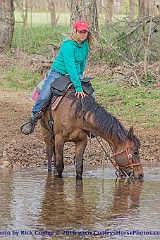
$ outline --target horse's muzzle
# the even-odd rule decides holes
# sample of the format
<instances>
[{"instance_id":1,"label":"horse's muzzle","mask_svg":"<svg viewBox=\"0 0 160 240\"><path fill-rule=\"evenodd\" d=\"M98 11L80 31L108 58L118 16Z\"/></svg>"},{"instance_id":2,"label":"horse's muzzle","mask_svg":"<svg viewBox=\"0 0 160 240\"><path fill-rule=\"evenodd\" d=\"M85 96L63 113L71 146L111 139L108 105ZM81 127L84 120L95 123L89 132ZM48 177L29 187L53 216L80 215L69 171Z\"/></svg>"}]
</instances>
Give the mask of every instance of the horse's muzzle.
<instances>
[{"instance_id":1,"label":"horse's muzzle","mask_svg":"<svg viewBox=\"0 0 160 240\"><path fill-rule=\"evenodd\" d=\"M139 179L143 179L144 178L144 174L142 173L138 173L140 174L136 173L133 169L129 171L128 172L124 170L123 170L119 172L119 176L121 179L130 178Z\"/></svg>"},{"instance_id":2,"label":"horse's muzzle","mask_svg":"<svg viewBox=\"0 0 160 240\"><path fill-rule=\"evenodd\" d=\"M144 174L140 173L141 174L136 174L133 170L133 175L132 176L136 179L143 179L144 178Z\"/></svg>"}]
</instances>

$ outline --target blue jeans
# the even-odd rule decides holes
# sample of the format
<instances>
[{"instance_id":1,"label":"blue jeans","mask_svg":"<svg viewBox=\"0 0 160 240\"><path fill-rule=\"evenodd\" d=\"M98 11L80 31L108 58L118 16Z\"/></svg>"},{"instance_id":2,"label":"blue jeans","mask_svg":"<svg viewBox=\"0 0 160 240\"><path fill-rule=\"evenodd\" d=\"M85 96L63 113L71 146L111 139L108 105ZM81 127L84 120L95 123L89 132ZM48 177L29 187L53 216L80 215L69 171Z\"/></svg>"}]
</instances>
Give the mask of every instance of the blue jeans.
<instances>
[{"instance_id":1,"label":"blue jeans","mask_svg":"<svg viewBox=\"0 0 160 240\"><path fill-rule=\"evenodd\" d=\"M39 112L50 98L52 94L50 87L51 83L54 82L55 79L63 75L64 74L61 74L55 71L51 70L42 88L41 92L37 101L33 107L32 110L32 117L34 117L37 112Z\"/></svg>"}]
</instances>

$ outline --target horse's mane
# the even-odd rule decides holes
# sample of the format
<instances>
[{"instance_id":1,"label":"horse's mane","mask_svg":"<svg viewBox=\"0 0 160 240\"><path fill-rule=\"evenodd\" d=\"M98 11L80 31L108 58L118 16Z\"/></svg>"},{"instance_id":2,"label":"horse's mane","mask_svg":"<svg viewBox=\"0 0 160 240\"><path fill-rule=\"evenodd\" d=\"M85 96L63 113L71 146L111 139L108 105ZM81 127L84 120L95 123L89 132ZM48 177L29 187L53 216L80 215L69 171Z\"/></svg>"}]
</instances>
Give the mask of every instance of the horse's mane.
<instances>
[{"instance_id":1,"label":"horse's mane","mask_svg":"<svg viewBox=\"0 0 160 240\"><path fill-rule=\"evenodd\" d=\"M105 134L111 134L112 137L118 137L120 141L125 142L128 132L118 119L109 113L101 106L93 100L91 98L87 97L77 99L77 97L75 97L75 92L71 91L68 95L67 97L73 100L72 105L76 102L76 106L75 115L76 118L81 114L84 119L87 113L87 118L86 120L93 116L93 120L95 124L95 126L99 128L101 132L103 132ZM140 146L140 142L138 138L134 135L134 139L133 139L135 143L138 147Z\"/></svg>"}]
</instances>

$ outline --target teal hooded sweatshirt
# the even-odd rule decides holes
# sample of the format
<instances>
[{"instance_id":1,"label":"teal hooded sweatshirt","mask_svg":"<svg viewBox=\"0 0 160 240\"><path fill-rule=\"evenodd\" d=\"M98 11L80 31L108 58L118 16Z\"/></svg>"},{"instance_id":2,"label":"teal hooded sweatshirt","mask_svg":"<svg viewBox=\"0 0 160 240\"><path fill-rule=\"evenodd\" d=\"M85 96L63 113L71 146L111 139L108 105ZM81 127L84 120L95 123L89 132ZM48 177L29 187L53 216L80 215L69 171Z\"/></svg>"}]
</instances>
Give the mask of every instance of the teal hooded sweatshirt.
<instances>
[{"instance_id":1,"label":"teal hooded sweatshirt","mask_svg":"<svg viewBox=\"0 0 160 240\"><path fill-rule=\"evenodd\" d=\"M71 82L72 82L76 92L80 92L83 91L82 87L81 82L78 75L81 74L83 74L86 66L86 63L89 49L88 45L88 41L83 41L82 44L78 44L77 42L70 40L65 39L62 44L60 48L60 50L55 60L52 65L51 69L59 72L63 74L68 74L70 77Z\"/></svg>"}]
</instances>

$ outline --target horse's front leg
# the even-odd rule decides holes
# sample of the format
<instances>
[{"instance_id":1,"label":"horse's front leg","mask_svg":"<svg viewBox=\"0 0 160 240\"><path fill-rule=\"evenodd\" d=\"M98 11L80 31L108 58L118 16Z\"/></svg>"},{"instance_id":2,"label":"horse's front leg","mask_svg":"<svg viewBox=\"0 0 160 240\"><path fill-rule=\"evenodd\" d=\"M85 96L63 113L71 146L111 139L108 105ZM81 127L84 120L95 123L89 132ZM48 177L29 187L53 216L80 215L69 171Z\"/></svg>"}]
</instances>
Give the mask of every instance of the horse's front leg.
<instances>
[{"instance_id":1,"label":"horse's front leg","mask_svg":"<svg viewBox=\"0 0 160 240\"><path fill-rule=\"evenodd\" d=\"M83 168L83 156L87 143L87 136L84 140L80 141L75 144L75 151L76 167L76 179L78 180L82 180Z\"/></svg>"},{"instance_id":2,"label":"horse's front leg","mask_svg":"<svg viewBox=\"0 0 160 240\"><path fill-rule=\"evenodd\" d=\"M50 151L49 149L48 160L48 172L51 167L52 170L52 160L53 162L54 171L56 171L56 161L55 146L55 138L53 138L52 141L51 148L52 146L51 150L52 148L52 156L50 156Z\"/></svg>"},{"instance_id":3,"label":"horse's front leg","mask_svg":"<svg viewBox=\"0 0 160 240\"><path fill-rule=\"evenodd\" d=\"M58 177L62 177L62 173L64 168L63 156L64 144L64 140L62 135L61 134L57 134L56 136L55 134L55 147L56 163L56 169L58 173Z\"/></svg>"}]
</instances>

